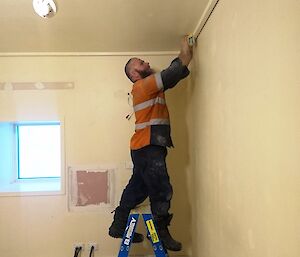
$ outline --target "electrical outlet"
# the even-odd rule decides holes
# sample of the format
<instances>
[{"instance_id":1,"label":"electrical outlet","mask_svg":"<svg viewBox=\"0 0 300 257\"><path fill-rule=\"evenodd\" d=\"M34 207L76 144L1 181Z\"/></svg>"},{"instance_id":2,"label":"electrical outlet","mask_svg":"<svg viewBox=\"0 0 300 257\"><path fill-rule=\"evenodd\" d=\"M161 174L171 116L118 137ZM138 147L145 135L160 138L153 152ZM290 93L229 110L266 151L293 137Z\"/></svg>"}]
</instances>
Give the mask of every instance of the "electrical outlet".
<instances>
[{"instance_id":1,"label":"electrical outlet","mask_svg":"<svg viewBox=\"0 0 300 257\"><path fill-rule=\"evenodd\" d=\"M97 243L93 242L89 243L88 244L88 251L90 251L92 247L93 245L94 247L94 251L97 251L99 247Z\"/></svg>"},{"instance_id":2,"label":"electrical outlet","mask_svg":"<svg viewBox=\"0 0 300 257\"><path fill-rule=\"evenodd\" d=\"M74 243L73 246L73 250L77 249L75 248L77 247L81 247L81 251L85 250L84 249L84 243Z\"/></svg>"}]
</instances>

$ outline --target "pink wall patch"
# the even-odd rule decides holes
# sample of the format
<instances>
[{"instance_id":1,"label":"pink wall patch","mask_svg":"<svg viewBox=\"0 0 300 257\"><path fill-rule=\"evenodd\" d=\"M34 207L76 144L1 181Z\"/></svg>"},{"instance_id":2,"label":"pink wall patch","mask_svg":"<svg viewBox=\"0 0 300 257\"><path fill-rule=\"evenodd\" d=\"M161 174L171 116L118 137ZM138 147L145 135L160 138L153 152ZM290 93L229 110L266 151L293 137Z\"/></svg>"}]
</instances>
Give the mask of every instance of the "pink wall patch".
<instances>
[{"instance_id":1,"label":"pink wall patch","mask_svg":"<svg viewBox=\"0 0 300 257\"><path fill-rule=\"evenodd\" d=\"M68 168L68 180L69 184L68 189L68 207L69 211L100 211L104 208L112 208L114 205L114 172L115 166L108 167L78 166L73 166Z\"/></svg>"},{"instance_id":2,"label":"pink wall patch","mask_svg":"<svg viewBox=\"0 0 300 257\"><path fill-rule=\"evenodd\" d=\"M102 172L94 172L82 170L76 171L77 183L77 199L76 206L98 205L101 203L105 203L105 204L109 203L109 198L108 175L108 171Z\"/></svg>"}]
</instances>

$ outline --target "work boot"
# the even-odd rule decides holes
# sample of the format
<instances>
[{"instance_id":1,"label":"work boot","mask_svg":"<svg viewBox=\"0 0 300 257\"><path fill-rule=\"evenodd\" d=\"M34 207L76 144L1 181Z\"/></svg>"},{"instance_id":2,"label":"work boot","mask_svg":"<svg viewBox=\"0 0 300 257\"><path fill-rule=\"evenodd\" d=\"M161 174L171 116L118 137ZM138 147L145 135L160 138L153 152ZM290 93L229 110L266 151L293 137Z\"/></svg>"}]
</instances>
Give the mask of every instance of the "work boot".
<instances>
[{"instance_id":1,"label":"work boot","mask_svg":"<svg viewBox=\"0 0 300 257\"><path fill-rule=\"evenodd\" d=\"M162 242L163 246L168 250L173 251L180 251L182 248L182 244L179 242L173 239L169 232L168 227L173 216L173 214L169 214L169 215L155 218L155 223L158 233L159 237Z\"/></svg>"},{"instance_id":2,"label":"work boot","mask_svg":"<svg viewBox=\"0 0 300 257\"><path fill-rule=\"evenodd\" d=\"M128 216L130 212L126 210L123 210L119 207L117 207L114 214L114 219L109 229L109 235L114 238L123 238L124 231L125 231L128 218ZM139 243L143 241L144 237L143 235L138 233L134 233L132 240L133 243Z\"/></svg>"}]
</instances>

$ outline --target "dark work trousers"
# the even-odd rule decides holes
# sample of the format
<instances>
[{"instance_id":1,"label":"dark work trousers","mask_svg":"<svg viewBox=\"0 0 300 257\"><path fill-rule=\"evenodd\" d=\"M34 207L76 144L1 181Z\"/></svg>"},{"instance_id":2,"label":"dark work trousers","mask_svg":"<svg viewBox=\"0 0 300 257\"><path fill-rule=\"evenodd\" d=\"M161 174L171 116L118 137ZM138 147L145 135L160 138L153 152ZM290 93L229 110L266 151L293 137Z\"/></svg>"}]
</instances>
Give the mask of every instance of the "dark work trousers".
<instances>
[{"instance_id":1,"label":"dark work trousers","mask_svg":"<svg viewBox=\"0 0 300 257\"><path fill-rule=\"evenodd\" d=\"M127 210L131 210L137 205L141 203L149 196L151 206L151 210L154 217L167 216L173 192L166 166L167 147L153 145L149 145L140 149L131 151L131 155L134 167L133 169L133 173L129 181L122 194L120 202L120 208Z\"/></svg>"}]
</instances>

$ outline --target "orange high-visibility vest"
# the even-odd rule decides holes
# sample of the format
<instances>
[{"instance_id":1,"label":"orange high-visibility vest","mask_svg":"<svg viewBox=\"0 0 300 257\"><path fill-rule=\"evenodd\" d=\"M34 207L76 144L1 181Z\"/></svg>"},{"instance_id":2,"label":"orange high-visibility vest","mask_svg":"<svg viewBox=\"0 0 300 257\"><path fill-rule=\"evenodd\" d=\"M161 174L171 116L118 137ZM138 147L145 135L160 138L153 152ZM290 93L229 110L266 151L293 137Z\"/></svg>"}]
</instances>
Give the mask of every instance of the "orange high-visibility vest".
<instances>
[{"instance_id":1,"label":"orange high-visibility vest","mask_svg":"<svg viewBox=\"0 0 300 257\"><path fill-rule=\"evenodd\" d=\"M135 114L136 121L135 124L135 132L131 139L130 147L133 150L139 149L145 146L152 144L164 146L173 146L170 134L170 122L168 109L166 103L161 73L157 73L149 76L134 83L132 90L133 102L133 107Z\"/></svg>"}]
</instances>

